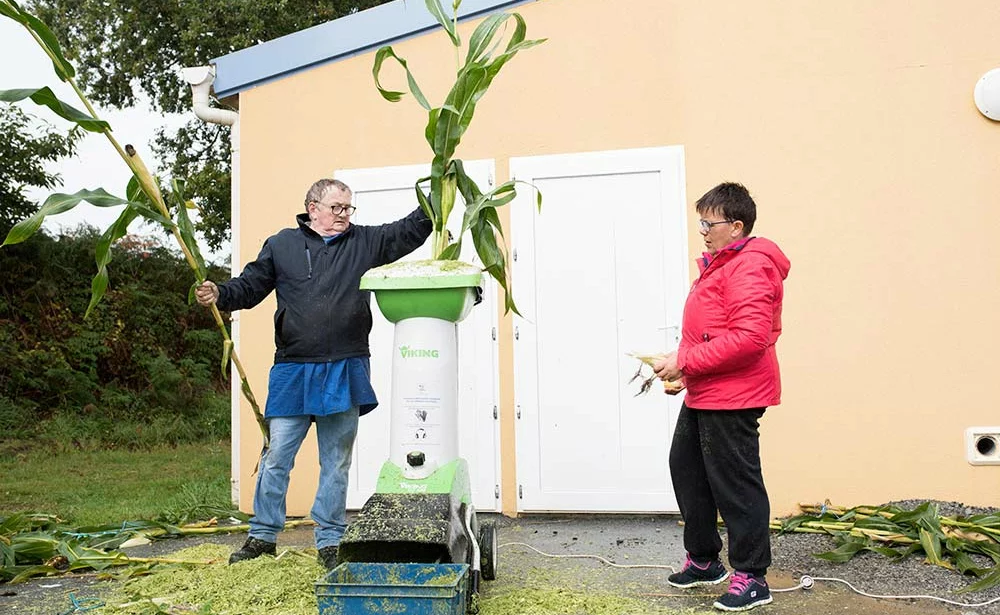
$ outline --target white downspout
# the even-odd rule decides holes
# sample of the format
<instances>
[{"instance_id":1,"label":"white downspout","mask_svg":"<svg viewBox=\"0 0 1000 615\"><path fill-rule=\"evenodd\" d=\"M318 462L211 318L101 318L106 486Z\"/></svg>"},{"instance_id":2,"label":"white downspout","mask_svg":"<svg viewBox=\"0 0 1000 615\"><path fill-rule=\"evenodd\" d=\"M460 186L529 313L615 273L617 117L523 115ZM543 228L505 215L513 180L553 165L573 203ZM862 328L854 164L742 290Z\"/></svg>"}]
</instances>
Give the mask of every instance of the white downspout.
<instances>
[{"instance_id":1,"label":"white downspout","mask_svg":"<svg viewBox=\"0 0 1000 615\"><path fill-rule=\"evenodd\" d=\"M240 131L239 114L235 111L210 107L210 93L215 77L215 66L202 66L182 69L181 76L190 85L192 92L193 111L198 118L206 122L231 126L231 276L236 277L241 270L240 253ZM231 500L239 507L240 497L240 409L242 396L239 377L231 371ZM231 313L231 337L234 343L234 352L240 353L239 311Z\"/></svg>"}]
</instances>

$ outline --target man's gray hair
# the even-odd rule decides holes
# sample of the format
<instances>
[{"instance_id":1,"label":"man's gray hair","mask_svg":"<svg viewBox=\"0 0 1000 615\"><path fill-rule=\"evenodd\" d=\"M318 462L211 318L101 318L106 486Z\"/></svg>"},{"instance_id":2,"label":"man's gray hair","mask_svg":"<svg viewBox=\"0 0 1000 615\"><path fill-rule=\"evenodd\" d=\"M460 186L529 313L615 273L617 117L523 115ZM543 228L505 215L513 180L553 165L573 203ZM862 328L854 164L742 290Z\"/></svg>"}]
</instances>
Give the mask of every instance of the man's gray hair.
<instances>
[{"instance_id":1,"label":"man's gray hair","mask_svg":"<svg viewBox=\"0 0 1000 615\"><path fill-rule=\"evenodd\" d=\"M335 179L320 179L313 184L307 192L305 199L305 207L308 212L310 202L320 202L331 190L335 188L351 194L350 188L342 181Z\"/></svg>"}]
</instances>

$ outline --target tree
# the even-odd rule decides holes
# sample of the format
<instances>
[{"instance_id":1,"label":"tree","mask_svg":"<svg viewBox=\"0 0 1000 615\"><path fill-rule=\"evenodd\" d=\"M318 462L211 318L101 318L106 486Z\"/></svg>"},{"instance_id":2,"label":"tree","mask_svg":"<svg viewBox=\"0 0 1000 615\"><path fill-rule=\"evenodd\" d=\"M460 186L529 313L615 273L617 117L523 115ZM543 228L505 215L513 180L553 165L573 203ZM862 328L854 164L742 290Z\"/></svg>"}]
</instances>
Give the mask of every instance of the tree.
<instances>
[{"instance_id":1,"label":"tree","mask_svg":"<svg viewBox=\"0 0 1000 615\"><path fill-rule=\"evenodd\" d=\"M46 171L45 164L73 154L80 133L74 130L65 135L11 105L0 105L0 158L3 162L0 166L0 235L5 235L14 223L37 211L39 205L25 194L26 189L31 187L51 189L60 183L59 175Z\"/></svg>"},{"instance_id":2,"label":"tree","mask_svg":"<svg viewBox=\"0 0 1000 615\"><path fill-rule=\"evenodd\" d=\"M80 82L94 101L119 108L134 106L144 93L157 111L177 112L189 109L189 90L176 74L180 67L202 65L219 56L381 4L388 0L216 0L209 2L174 0L152 3L145 0L34 0L30 8L53 29L80 73ZM172 135L161 130L154 147L161 159L160 172L187 180L188 196L198 202L203 214L198 226L208 244L217 249L230 233L229 128L192 121Z\"/></svg>"}]
</instances>

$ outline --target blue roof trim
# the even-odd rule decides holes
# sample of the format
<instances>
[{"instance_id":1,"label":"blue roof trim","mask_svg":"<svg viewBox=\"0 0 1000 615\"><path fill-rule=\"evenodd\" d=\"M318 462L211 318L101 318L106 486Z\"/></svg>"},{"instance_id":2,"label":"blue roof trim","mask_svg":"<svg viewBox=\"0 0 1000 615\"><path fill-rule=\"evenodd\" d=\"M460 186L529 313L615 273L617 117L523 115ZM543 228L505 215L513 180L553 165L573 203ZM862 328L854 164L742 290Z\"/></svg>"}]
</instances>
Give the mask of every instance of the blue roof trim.
<instances>
[{"instance_id":1,"label":"blue roof trim","mask_svg":"<svg viewBox=\"0 0 1000 615\"><path fill-rule=\"evenodd\" d=\"M220 99L248 89L322 64L347 58L389 44L427 32L440 27L421 0L395 0L386 4L353 14L214 59L212 63L216 66L215 93ZM460 22L537 0L464 0L460 9Z\"/></svg>"}]
</instances>

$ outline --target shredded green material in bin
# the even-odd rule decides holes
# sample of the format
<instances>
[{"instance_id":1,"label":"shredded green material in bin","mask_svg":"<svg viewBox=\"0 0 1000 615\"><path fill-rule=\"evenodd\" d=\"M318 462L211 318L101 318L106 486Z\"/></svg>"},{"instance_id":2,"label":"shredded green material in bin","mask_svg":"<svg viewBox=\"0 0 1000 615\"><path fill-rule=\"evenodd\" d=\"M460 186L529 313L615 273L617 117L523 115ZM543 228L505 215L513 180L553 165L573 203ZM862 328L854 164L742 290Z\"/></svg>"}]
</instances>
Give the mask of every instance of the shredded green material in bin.
<instances>
[{"instance_id":1,"label":"shredded green material in bin","mask_svg":"<svg viewBox=\"0 0 1000 615\"><path fill-rule=\"evenodd\" d=\"M206 566L188 567L176 566L155 568L150 575L132 579L107 598L107 606L96 612L102 615L149 615L163 613L175 614L222 615L317 615L317 604L313 584L325 572L313 554L296 550L279 551L279 558L263 557L229 566L227 560L232 548L223 545L205 544L177 552L173 557L188 559L218 559L219 563Z\"/></svg>"}]
</instances>

